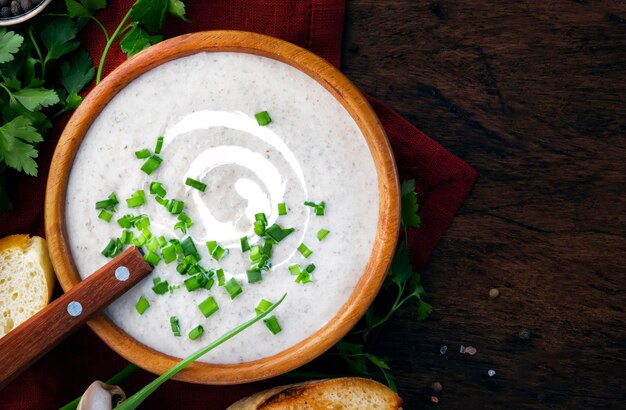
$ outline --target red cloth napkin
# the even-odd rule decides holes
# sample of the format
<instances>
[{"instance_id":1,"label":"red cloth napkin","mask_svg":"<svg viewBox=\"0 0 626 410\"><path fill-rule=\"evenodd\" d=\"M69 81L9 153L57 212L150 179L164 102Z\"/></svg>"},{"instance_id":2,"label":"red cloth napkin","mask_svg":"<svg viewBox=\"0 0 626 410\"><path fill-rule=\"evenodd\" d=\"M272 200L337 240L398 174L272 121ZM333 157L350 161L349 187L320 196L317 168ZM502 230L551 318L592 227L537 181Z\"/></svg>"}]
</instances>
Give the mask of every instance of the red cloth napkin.
<instances>
[{"instance_id":1,"label":"red cloth napkin","mask_svg":"<svg viewBox=\"0 0 626 410\"><path fill-rule=\"evenodd\" d=\"M216 29L233 29L259 32L281 38L307 48L337 66L340 62L344 11L344 0L215 0L209 1L187 1L187 15L194 21L190 25L171 18L164 30L166 37L197 31ZM401 179L415 178L421 198L422 227L418 230L411 230L409 238L412 259L416 267L423 265L430 253L449 225L456 211L472 187L477 174L470 166L447 151L379 101L369 98L370 102L379 116L386 130L395 155ZM57 408L81 394L90 382L97 379L105 380L125 366L126 362L99 340L86 326L39 361L0 393L0 409L38 409ZM34 178L19 174L10 174L10 189L15 209L0 216L0 237L16 233L26 233L43 236L43 207L47 174L54 148L67 118L55 124L55 128L40 146L39 177ZM237 399L285 381L281 378L239 386L205 386L169 381L146 402L145 408L203 408L218 409L226 407ZM98 27L91 23L81 36L94 61L98 61L104 47L104 39ZM115 27L133 1L109 1L107 9L98 16L109 29ZM142 370L123 386L131 394L154 377ZM105 66L105 74L126 59L118 47L114 47Z\"/></svg>"}]
</instances>

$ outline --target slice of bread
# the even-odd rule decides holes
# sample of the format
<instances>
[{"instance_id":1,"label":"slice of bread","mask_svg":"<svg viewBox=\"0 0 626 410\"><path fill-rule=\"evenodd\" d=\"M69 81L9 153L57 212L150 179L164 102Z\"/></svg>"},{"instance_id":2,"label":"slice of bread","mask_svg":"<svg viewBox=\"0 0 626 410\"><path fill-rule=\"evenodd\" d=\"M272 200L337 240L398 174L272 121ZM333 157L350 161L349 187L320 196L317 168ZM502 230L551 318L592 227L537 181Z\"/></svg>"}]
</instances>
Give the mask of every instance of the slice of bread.
<instances>
[{"instance_id":1,"label":"slice of bread","mask_svg":"<svg viewBox=\"0 0 626 410\"><path fill-rule=\"evenodd\" d=\"M399 396L386 386L373 380L355 377L317 380L274 388L261 392L237 402L230 406L227 410L319 410L323 409L344 410L370 410L374 409L389 410L401 410L402 400Z\"/></svg>"},{"instance_id":2,"label":"slice of bread","mask_svg":"<svg viewBox=\"0 0 626 410\"><path fill-rule=\"evenodd\" d=\"M0 239L0 337L2 337L14 328L32 316L47 305L51 296L55 281L55 276L49 258L46 242L43 238L37 237L31 238L27 235L13 235Z\"/></svg>"}]
</instances>

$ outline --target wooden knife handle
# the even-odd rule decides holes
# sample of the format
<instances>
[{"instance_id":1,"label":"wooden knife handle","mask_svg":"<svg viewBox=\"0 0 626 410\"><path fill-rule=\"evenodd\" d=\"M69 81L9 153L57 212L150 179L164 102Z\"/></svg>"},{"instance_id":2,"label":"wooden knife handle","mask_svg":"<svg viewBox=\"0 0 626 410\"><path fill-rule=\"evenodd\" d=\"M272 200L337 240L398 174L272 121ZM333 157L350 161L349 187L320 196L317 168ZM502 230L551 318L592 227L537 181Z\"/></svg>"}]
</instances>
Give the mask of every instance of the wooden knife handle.
<instances>
[{"instance_id":1,"label":"wooden knife handle","mask_svg":"<svg viewBox=\"0 0 626 410\"><path fill-rule=\"evenodd\" d=\"M0 339L0 389L6 386L9 382L87 321L90 317L104 308L145 277L152 271L152 267L147 263L136 247L130 247L90 276L79 283L43 309Z\"/></svg>"}]
</instances>

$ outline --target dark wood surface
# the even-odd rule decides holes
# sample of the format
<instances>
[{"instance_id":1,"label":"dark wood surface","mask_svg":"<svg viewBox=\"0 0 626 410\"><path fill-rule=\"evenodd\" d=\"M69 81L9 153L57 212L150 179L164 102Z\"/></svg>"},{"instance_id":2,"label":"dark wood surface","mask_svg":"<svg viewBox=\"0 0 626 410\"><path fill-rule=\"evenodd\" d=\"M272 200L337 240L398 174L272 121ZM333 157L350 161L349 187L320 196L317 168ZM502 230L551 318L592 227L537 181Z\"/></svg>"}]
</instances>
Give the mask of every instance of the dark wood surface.
<instances>
[{"instance_id":1,"label":"dark wood surface","mask_svg":"<svg viewBox=\"0 0 626 410\"><path fill-rule=\"evenodd\" d=\"M435 309L431 320L416 323L412 307L404 307L377 342L376 351L389 357L408 410L424 406L424 388L436 380L444 385L438 408L626 408L626 334L624 330L626 289L626 1L558 1L484 2L478 1L348 0L342 71L366 92L389 104L430 136L475 167L481 177L423 272ZM477 348L476 356L459 354L460 344ZM487 297L490 287L498 288L501 296L492 300ZM531 329L530 339L519 338L521 329ZM442 345L449 346L446 355L439 354ZM497 371L495 377L486 376L489 369Z\"/></svg>"}]
</instances>

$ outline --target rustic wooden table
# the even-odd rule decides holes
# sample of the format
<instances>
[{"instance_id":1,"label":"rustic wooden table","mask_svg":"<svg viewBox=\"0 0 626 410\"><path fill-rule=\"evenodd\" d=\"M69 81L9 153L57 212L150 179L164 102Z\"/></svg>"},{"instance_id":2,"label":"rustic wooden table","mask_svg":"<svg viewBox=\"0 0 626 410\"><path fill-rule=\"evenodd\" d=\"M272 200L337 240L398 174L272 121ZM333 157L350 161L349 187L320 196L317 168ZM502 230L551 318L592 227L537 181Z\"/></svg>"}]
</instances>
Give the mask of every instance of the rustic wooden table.
<instances>
[{"instance_id":1,"label":"rustic wooden table","mask_svg":"<svg viewBox=\"0 0 626 410\"><path fill-rule=\"evenodd\" d=\"M445 386L438 406L445 408L625 408L626 334L624 330L626 289L626 1L528 1L500 3L475 1L349 0L344 42L343 71L363 90L389 104L419 128L479 170L479 181L423 271L435 310L431 320L416 323L413 309L405 307L386 329L375 350L389 357L408 409L422 407L424 388L436 380ZM477 355L459 354L460 345L477 347ZM499 298L488 299L489 288L499 288ZM523 328L532 331L528 339L519 336ZM448 345L448 353L439 354L442 345ZM489 369L497 371L495 377L486 376Z\"/></svg>"}]
</instances>

